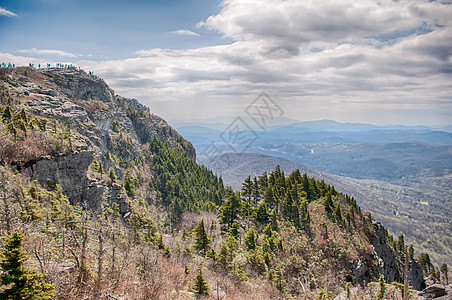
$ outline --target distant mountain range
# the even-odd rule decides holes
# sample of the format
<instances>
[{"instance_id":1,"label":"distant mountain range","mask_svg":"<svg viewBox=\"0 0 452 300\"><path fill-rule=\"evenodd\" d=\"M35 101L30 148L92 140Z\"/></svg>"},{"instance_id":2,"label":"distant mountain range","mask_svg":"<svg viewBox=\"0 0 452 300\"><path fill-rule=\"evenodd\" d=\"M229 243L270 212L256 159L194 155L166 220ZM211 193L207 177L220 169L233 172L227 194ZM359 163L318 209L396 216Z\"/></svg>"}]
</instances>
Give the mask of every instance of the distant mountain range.
<instances>
[{"instance_id":1,"label":"distant mountain range","mask_svg":"<svg viewBox=\"0 0 452 300\"><path fill-rule=\"evenodd\" d=\"M452 173L452 133L441 131L435 131L424 126L411 127L398 125L384 127L368 124L339 123L334 121L323 120L318 121L299 123L283 126L274 126L265 131L257 131L244 132L255 139L249 144L241 144L236 141L228 141L229 132L201 125L184 126L177 128L178 132L191 141L197 150L199 159L204 159L206 155L213 155L206 149L213 144L221 151L214 154L216 155L226 152L247 153L259 153L284 158L329 173L363 179L372 179L392 181L415 177L422 173L427 172L434 176Z\"/></svg>"},{"instance_id":2,"label":"distant mountain range","mask_svg":"<svg viewBox=\"0 0 452 300\"><path fill-rule=\"evenodd\" d=\"M381 126L367 123L361 123L339 122L332 120L301 121L286 117L276 117L272 119L266 119L266 124L265 131L270 131L276 129L281 129L285 127L291 127L308 130L317 131L348 132L354 132L374 130L407 131L442 131L452 133L452 125L439 125L435 126L415 125L410 126L397 124L393 125L385 125ZM226 129L237 117L223 116L219 117L204 119L178 120L171 120L170 122L175 128L179 128L196 126L205 127L222 131ZM262 128L257 125L254 119L247 116L237 116L241 119L254 130L262 131Z\"/></svg>"}]
</instances>

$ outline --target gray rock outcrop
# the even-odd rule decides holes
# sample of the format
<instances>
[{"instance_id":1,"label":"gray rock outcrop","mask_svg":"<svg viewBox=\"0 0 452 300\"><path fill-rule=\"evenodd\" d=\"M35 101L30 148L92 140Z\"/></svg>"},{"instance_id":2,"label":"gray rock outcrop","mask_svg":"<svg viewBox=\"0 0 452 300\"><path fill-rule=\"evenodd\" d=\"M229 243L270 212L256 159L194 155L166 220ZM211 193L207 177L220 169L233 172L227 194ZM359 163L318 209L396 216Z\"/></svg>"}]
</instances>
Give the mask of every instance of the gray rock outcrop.
<instances>
[{"instance_id":1,"label":"gray rock outcrop","mask_svg":"<svg viewBox=\"0 0 452 300\"><path fill-rule=\"evenodd\" d=\"M376 259L378 262L377 274L384 275L385 281L388 282L402 282L403 275L398 269L396 265L396 258L392 249L387 244L385 240L386 233L384 227L379 222L375 222L374 225L375 234L371 237L371 243L374 248ZM412 261L409 265L409 272L408 279L409 285L413 287L416 290L421 290L425 288L425 281L423 277L423 271L418 263Z\"/></svg>"},{"instance_id":2,"label":"gray rock outcrop","mask_svg":"<svg viewBox=\"0 0 452 300\"><path fill-rule=\"evenodd\" d=\"M27 69L27 77L16 75L14 84L6 83L10 92L24 97L15 109L23 109L33 115L49 119L47 127L57 133L56 124L63 125L65 135L71 134L74 142L73 152L55 154L33 161L14 162L17 168L29 175L31 179L37 180L44 186L50 184L60 184L71 203L85 202L90 209L100 209L103 200L119 203L120 211L124 214L128 209L127 197L121 185L87 177L88 170L93 160L101 161L105 172L112 166L121 181L124 175L120 167L129 164L141 154L141 145L150 142L154 137L186 152L189 157L195 160L196 156L193 146L185 140L163 119L151 113L149 109L136 100L114 95L114 91L99 77L83 71L69 68ZM9 75L10 82L14 81L13 75Z\"/></svg>"},{"instance_id":3,"label":"gray rock outcrop","mask_svg":"<svg viewBox=\"0 0 452 300\"><path fill-rule=\"evenodd\" d=\"M393 250L386 244L385 237L385 229L380 223L376 222L374 225L375 233L371 242L374 248L374 250L378 259L378 273L384 275L386 282L391 282L395 281L400 282L401 280L401 276L395 264L395 258Z\"/></svg>"},{"instance_id":4,"label":"gray rock outcrop","mask_svg":"<svg viewBox=\"0 0 452 300\"><path fill-rule=\"evenodd\" d=\"M419 263L415 261L411 261L409 267L409 272L408 281L410 286L414 289L419 291L424 289L426 286L426 284L423 276L423 272L421 267Z\"/></svg>"},{"instance_id":5,"label":"gray rock outcrop","mask_svg":"<svg viewBox=\"0 0 452 300\"><path fill-rule=\"evenodd\" d=\"M88 169L94 158L95 152L87 150L53 157L50 157L33 162L29 162L25 164L25 172L33 180L37 180L42 186L46 186L50 183L55 183L61 185L66 195L73 204L83 201L83 196L86 192L88 179L86 174Z\"/></svg>"},{"instance_id":6,"label":"gray rock outcrop","mask_svg":"<svg viewBox=\"0 0 452 300\"><path fill-rule=\"evenodd\" d=\"M445 286L438 284L433 284L433 285L426 287L423 291L418 293L417 295L423 299L433 299L448 300L452 299L452 285Z\"/></svg>"}]
</instances>

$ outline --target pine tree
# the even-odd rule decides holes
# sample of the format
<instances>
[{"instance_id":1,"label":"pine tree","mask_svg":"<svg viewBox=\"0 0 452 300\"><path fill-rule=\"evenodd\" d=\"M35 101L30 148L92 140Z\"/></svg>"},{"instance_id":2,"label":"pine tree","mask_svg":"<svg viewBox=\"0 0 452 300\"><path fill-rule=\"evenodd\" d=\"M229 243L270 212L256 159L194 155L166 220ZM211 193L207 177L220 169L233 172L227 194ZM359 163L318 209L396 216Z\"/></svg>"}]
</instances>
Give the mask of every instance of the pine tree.
<instances>
[{"instance_id":1,"label":"pine tree","mask_svg":"<svg viewBox=\"0 0 452 300\"><path fill-rule=\"evenodd\" d=\"M255 232L253 228L251 228L248 232L245 238L245 245L246 247L249 251L257 249L256 248L256 243L257 237Z\"/></svg>"},{"instance_id":2,"label":"pine tree","mask_svg":"<svg viewBox=\"0 0 452 300\"><path fill-rule=\"evenodd\" d=\"M385 282L384 277L382 274L379 278L379 290L376 296L377 298L377 299L381 300L385 298L384 297L386 290Z\"/></svg>"},{"instance_id":3,"label":"pine tree","mask_svg":"<svg viewBox=\"0 0 452 300\"><path fill-rule=\"evenodd\" d=\"M227 226L226 229L227 231L231 225L238 219L241 206L240 203L240 198L231 190L227 192L227 197L225 201L221 207L220 218L220 223Z\"/></svg>"},{"instance_id":4,"label":"pine tree","mask_svg":"<svg viewBox=\"0 0 452 300\"><path fill-rule=\"evenodd\" d=\"M440 268L440 272L442 273L444 278L444 282L442 282L446 285L448 285L448 265L445 263L443 263Z\"/></svg>"},{"instance_id":5,"label":"pine tree","mask_svg":"<svg viewBox=\"0 0 452 300\"><path fill-rule=\"evenodd\" d=\"M342 216L340 208L340 205L338 204L335 210L335 216L336 220L338 223L342 223Z\"/></svg>"},{"instance_id":6,"label":"pine tree","mask_svg":"<svg viewBox=\"0 0 452 300\"><path fill-rule=\"evenodd\" d=\"M253 201L252 208L255 209L256 209L258 203L259 203L261 196L261 192L260 187L258 181L256 177L254 177L253 186L252 197L253 195Z\"/></svg>"},{"instance_id":7,"label":"pine tree","mask_svg":"<svg viewBox=\"0 0 452 300\"><path fill-rule=\"evenodd\" d=\"M51 299L54 293L54 285L36 281L42 278L46 275L38 273L34 270L28 269L24 266L24 261L28 258L22 248L22 242L24 235L18 232L14 232L13 234L7 237L4 242L4 250L1 254L0 268L2 272L0 276L0 280L2 284L0 291L0 299L9 299L13 300L30 299Z\"/></svg>"},{"instance_id":8,"label":"pine tree","mask_svg":"<svg viewBox=\"0 0 452 300\"><path fill-rule=\"evenodd\" d=\"M116 182L117 178L117 177L113 168L111 166L108 172L109 177L112 183Z\"/></svg>"},{"instance_id":9,"label":"pine tree","mask_svg":"<svg viewBox=\"0 0 452 300\"><path fill-rule=\"evenodd\" d=\"M195 235L194 244L194 248L200 251L203 251L204 256L205 255L207 250L208 250L210 242L210 239L205 229L204 222L203 218L201 221L199 221L193 231Z\"/></svg>"},{"instance_id":10,"label":"pine tree","mask_svg":"<svg viewBox=\"0 0 452 300\"><path fill-rule=\"evenodd\" d=\"M209 286L206 280L204 279L201 266L198 268L198 272L197 274L193 279L194 281L191 286L192 291L193 291L201 295L207 295L209 290L210 290Z\"/></svg>"},{"instance_id":11,"label":"pine tree","mask_svg":"<svg viewBox=\"0 0 452 300\"><path fill-rule=\"evenodd\" d=\"M286 287L287 283L284 279L283 270L282 272L281 268L279 264L273 268L270 269L267 274L267 279L275 284L278 290L283 293L286 291Z\"/></svg>"},{"instance_id":12,"label":"pine tree","mask_svg":"<svg viewBox=\"0 0 452 300\"><path fill-rule=\"evenodd\" d=\"M327 197L324 199L323 203L325 207L325 211L328 213L329 216L333 211L334 205L332 198L331 193L328 193Z\"/></svg>"}]
</instances>

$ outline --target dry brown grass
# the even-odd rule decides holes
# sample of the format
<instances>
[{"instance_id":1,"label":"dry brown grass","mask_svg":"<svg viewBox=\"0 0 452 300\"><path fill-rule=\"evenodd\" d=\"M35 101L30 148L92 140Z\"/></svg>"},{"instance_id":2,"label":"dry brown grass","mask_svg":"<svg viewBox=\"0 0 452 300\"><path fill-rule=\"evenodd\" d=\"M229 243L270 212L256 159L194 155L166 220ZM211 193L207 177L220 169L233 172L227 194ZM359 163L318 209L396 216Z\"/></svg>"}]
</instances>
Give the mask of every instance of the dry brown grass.
<instances>
[{"instance_id":1,"label":"dry brown grass","mask_svg":"<svg viewBox=\"0 0 452 300\"><path fill-rule=\"evenodd\" d=\"M21 163L38 160L40 158L48 155L52 155L58 153L65 153L70 150L69 141L58 137L48 132L42 132L38 130L28 130L26 135L19 131L18 137L16 138L6 130L5 124L0 123L0 156L2 161L8 164L13 163Z\"/></svg>"}]
</instances>

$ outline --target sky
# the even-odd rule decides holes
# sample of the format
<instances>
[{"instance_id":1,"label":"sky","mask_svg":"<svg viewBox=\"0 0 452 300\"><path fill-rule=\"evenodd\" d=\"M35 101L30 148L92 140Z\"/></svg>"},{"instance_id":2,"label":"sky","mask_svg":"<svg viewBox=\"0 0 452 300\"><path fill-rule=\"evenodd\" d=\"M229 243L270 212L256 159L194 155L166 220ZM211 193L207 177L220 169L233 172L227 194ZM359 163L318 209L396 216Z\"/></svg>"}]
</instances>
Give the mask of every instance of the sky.
<instances>
[{"instance_id":1,"label":"sky","mask_svg":"<svg viewBox=\"0 0 452 300\"><path fill-rule=\"evenodd\" d=\"M436 125L452 124L452 0L434 1L408 0L322 0L161 0L155 1L127 0L0 0L0 62L11 62L21 66L31 63L71 63L100 76L120 95L137 99L157 114L169 120L209 119L218 116L243 116L248 105L264 91L281 109L284 116L302 121L329 119L345 122L361 122L377 124Z\"/></svg>"}]
</instances>

